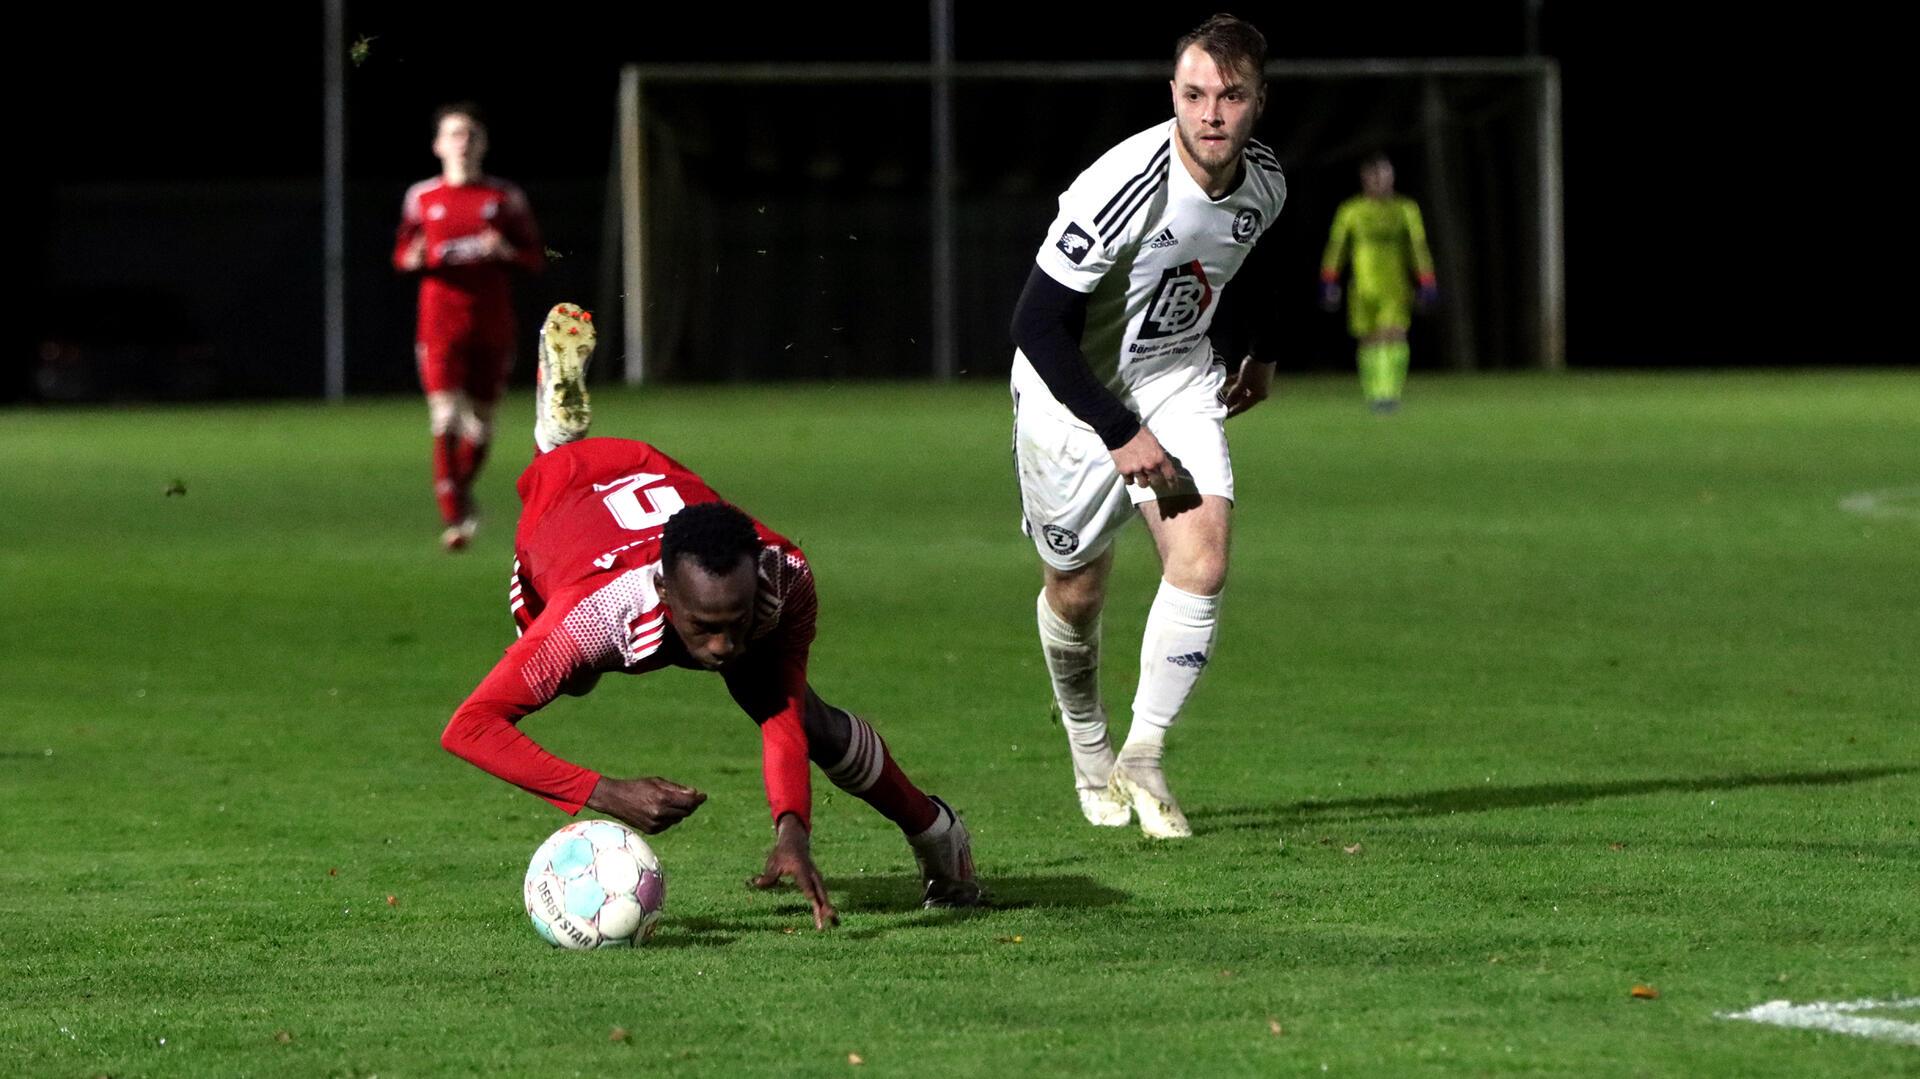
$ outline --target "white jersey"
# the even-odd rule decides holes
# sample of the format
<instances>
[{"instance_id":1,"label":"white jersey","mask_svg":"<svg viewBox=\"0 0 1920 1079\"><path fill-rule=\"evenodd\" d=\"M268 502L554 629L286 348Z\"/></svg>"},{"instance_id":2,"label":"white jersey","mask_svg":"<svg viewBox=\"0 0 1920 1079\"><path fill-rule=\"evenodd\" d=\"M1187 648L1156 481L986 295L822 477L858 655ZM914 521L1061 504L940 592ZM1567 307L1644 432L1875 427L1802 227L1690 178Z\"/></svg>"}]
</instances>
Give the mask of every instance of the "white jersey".
<instances>
[{"instance_id":1,"label":"white jersey","mask_svg":"<svg viewBox=\"0 0 1920 1079\"><path fill-rule=\"evenodd\" d=\"M1259 141L1250 139L1242 154L1241 179L1233 191L1217 200L1210 198L1176 158L1177 121L1169 120L1123 140L1086 169L1059 198L1059 210L1035 259L1038 266L1059 284L1089 295L1086 323L1080 345L1093 374L1138 415L1199 378L1219 377L1206 336L1224 289L1282 208L1287 189L1276 155ZM1016 350L1012 387L1024 398L1046 401L1066 417L1024 355Z\"/></svg>"}]
</instances>

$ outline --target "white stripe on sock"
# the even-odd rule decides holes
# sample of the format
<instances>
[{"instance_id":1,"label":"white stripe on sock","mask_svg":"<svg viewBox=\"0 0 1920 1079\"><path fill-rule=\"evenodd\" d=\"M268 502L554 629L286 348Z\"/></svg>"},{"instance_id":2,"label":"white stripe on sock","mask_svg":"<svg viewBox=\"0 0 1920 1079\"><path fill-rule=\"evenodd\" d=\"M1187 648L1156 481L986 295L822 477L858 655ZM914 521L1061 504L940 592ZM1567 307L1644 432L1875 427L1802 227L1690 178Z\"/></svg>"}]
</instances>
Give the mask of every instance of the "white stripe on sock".
<instances>
[{"instance_id":1,"label":"white stripe on sock","mask_svg":"<svg viewBox=\"0 0 1920 1079\"><path fill-rule=\"evenodd\" d=\"M1140 679L1133 705L1134 720L1126 741L1126 746L1163 744L1166 730L1172 726L1213 655L1216 638L1219 596L1201 596L1181 590L1163 580L1150 610L1142 642Z\"/></svg>"},{"instance_id":2,"label":"white stripe on sock","mask_svg":"<svg viewBox=\"0 0 1920 1079\"><path fill-rule=\"evenodd\" d=\"M850 728L847 752L840 762L824 771L828 778L839 788L854 794L860 794L872 787L883 770L885 754L879 737L864 720L848 713Z\"/></svg>"}]
</instances>

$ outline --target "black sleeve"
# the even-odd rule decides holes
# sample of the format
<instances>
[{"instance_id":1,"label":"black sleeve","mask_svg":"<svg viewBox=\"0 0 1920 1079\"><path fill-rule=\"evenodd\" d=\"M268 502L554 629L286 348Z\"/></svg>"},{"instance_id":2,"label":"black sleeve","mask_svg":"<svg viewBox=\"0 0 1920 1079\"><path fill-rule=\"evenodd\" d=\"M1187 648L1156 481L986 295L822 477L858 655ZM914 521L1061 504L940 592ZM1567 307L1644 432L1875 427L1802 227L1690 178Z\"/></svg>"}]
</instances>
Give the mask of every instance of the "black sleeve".
<instances>
[{"instance_id":1,"label":"black sleeve","mask_svg":"<svg viewBox=\"0 0 1920 1079\"><path fill-rule=\"evenodd\" d=\"M1094 376L1079 347L1088 307L1088 296L1060 284L1036 265L1032 270L1015 310L1011 327L1012 341L1020 348L1054 397L1078 418L1092 427L1109 450L1124 445L1141 429L1140 419Z\"/></svg>"},{"instance_id":2,"label":"black sleeve","mask_svg":"<svg viewBox=\"0 0 1920 1079\"><path fill-rule=\"evenodd\" d=\"M1257 243L1225 290L1208 332L1215 351L1233 367L1249 354L1262 362L1273 363L1278 359L1277 311L1279 307L1277 274L1268 247Z\"/></svg>"}]
</instances>

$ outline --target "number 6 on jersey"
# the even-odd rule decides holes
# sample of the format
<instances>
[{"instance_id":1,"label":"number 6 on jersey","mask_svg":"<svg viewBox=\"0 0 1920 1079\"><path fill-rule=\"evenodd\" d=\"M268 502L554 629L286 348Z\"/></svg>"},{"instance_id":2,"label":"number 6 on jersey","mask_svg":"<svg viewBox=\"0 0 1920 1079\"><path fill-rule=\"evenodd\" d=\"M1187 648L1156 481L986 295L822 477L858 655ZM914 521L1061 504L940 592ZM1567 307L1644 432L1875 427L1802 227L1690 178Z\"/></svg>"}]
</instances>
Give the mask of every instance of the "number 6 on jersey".
<instances>
[{"instance_id":1,"label":"number 6 on jersey","mask_svg":"<svg viewBox=\"0 0 1920 1079\"><path fill-rule=\"evenodd\" d=\"M638 473L605 484L597 483L592 485L596 492L612 491L604 497L603 502L621 527L630 530L645 530L659 527L670 517L685 507L683 499L673 487L664 485L648 489L647 485L665 479L663 474ZM649 497L642 501L643 494Z\"/></svg>"}]
</instances>

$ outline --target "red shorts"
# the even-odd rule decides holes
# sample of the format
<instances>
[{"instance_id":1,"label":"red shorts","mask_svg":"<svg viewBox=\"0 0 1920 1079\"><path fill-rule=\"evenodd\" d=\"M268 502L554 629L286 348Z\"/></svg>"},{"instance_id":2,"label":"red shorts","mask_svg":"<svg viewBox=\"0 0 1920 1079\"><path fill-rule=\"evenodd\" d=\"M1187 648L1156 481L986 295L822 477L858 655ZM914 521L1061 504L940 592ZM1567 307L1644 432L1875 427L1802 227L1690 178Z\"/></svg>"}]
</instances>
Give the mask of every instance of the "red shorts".
<instances>
[{"instance_id":1,"label":"red shorts","mask_svg":"<svg viewBox=\"0 0 1920 1079\"><path fill-rule=\"evenodd\" d=\"M491 404L501 397L513 369L515 329L510 307L501 306L493 317L477 317L473 311L438 309L422 304L416 342L416 357L421 384L427 393L463 392L473 400Z\"/></svg>"}]
</instances>

